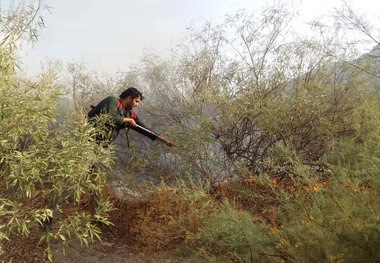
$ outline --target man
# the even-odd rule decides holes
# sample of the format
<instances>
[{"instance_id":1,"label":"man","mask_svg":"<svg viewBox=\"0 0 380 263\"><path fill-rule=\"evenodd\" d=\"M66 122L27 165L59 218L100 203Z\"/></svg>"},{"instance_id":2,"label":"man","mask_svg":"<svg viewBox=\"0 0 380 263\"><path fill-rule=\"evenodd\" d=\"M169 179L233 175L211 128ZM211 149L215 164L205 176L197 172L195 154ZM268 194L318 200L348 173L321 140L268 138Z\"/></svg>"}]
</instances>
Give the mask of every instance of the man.
<instances>
[{"instance_id":1,"label":"man","mask_svg":"<svg viewBox=\"0 0 380 263\"><path fill-rule=\"evenodd\" d=\"M92 122L97 115L106 114L109 116L106 126L107 136L98 135L96 138L97 141L106 141L106 143L110 143L114 141L118 135L121 129L127 128L131 128L153 140L157 140L165 144L170 147L174 145L174 144L146 128L145 126L138 117L132 110L133 108L138 106L139 102L143 99L142 93L135 88L131 87L121 93L119 97L110 96L104 99L88 113L88 119ZM48 215L46 218L42 219L41 225L45 230L50 229L54 217ZM49 201L48 207L53 211L52 213L57 217L60 213L56 203ZM95 207L94 203L95 199L92 195L90 198L91 207ZM65 204L61 204L63 207Z\"/></svg>"},{"instance_id":2,"label":"man","mask_svg":"<svg viewBox=\"0 0 380 263\"><path fill-rule=\"evenodd\" d=\"M98 136L96 140L105 140L112 143L118 135L121 129L130 128L148 137L152 140L157 140L165 144L170 147L174 145L173 142L168 141L161 136L147 129L146 127L132 110L133 108L138 106L139 102L144 98L141 92L134 88L131 87L121 93L119 97L110 96L104 99L89 112L88 115L89 120L93 120L97 116L101 114L107 114L110 118L109 123L106 124L107 136Z\"/></svg>"}]
</instances>

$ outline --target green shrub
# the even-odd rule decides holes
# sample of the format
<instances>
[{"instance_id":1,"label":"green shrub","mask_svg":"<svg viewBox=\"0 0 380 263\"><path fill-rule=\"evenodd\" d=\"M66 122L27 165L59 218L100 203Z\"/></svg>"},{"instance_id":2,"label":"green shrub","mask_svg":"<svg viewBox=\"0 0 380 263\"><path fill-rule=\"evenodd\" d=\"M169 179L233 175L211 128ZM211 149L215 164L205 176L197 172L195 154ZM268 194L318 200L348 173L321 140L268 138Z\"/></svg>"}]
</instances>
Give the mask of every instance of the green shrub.
<instances>
[{"instance_id":1,"label":"green shrub","mask_svg":"<svg viewBox=\"0 0 380 263\"><path fill-rule=\"evenodd\" d=\"M248 212L236 210L229 202L224 202L216 211L212 212L204 222L199 232L195 235L190 237L187 244L189 248L205 259L205 261L214 262L250 262L269 261L274 250L275 246L274 240L267 230L265 224L257 218L253 218Z\"/></svg>"},{"instance_id":2,"label":"green shrub","mask_svg":"<svg viewBox=\"0 0 380 263\"><path fill-rule=\"evenodd\" d=\"M57 124L55 120L55 111L54 106L57 100L58 91L54 83L54 75L48 74L42 76L41 81L33 83L28 81L10 80L0 86L0 93L7 95L0 98L0 116L1 136L0 153L1 157L0 184L0 221L3 226L1 236L11 240L14 233L21 233L26 235L35 233L35 226L42 225L50 216L54 218L52 228L45 234L41 240L46 240L49 248L50 239L54 238L59 239L66 243L71 235L77 236L82 242L86 243L99 235L99 229L92 223L99 221L109 224L107 214L111 208L108 202L101 199L101 192L105 185L106 173L110 166L111 160L110 152L94 142L92 138L95 131L87 122L85 118L78 115L69 118L63 123ZM89 194L93 198L98 197L98 205L92 213L81 211L80 205ZM79 207L69 213L65 208L69 203ZM58 218L53 213L53 209L57 213L63 214ZM51 251L47 250L50 259Z\"/></svg>"},{"instance_id":3,"label":"green shrub","mask_svg":"<svg viewBox=\"0 0 380 263\"><path fill-rule=\"evenodd\" d=\"M279 237L280 251L285 253L290 261L297 262L377 262L380 258L380 224L379 220L380 208L380 186L378 178L380 173L379 166L380 154L378 142L380 127L376 114L377 110L367 109L370 118L363 120L357 137L339 141L334 150L326 159L332 173L328 180L328 186L317 191L310 191L304 194L302 198L295 196L284 203L279 219L281 226Z\"/></svg>"},{"instance_id":4,"label":"green shrub","mask_svg":"<svg viewBox=\"0 0 380 263\"><path fill-rule=\"evenodd\" d=\"M380 211L379 198L379 188L369 187L355 183L352 179L342 178L329 182L328 188L315 192L310 193L311 199L307 200L294 200L283 207L284 211L279 219L281 224L280 235L280 250L284 251L290 261L297 262L334 262L338 261L349 262L377 262L380 258L380 228L378 217Z\"/></svg>"},{"instance_id":5,"label":"green shrub","mask_svg":"<svg viewBox=\"0 0 380 263\"><path fill-rule=\"evenodd\" d=\"M50 69L40 75L38 80L29 80L17 75L14 68L19 67L16 51L20 48L21 40L36 41L44 20L38 15L43 8L40 2L27 4L22 1L0 16L1 34L4 38L0 45L0 253L6 256L3 260L19 260L9 253L1 251L15 245L12 239L24 235L42 236L40 241L45 242L48 259L52 260L50 245L51 239L58 239L67 244L71 236L76 236L83 243L87 243L95 238L99 238L100 231L95 222L109 223L107 214L111 209L110 204L100 196L105 185L106 173L111 164L110 151L95 143L93 139L95 129L87 123L86 119L80 112L66 117L62 123L57 122L57 106L60 96L56 73ZM80 208L88 195L98 201L91 211ZM44 232L40 234L42 225L46 227Z\"/></svg>"}]
</instances>

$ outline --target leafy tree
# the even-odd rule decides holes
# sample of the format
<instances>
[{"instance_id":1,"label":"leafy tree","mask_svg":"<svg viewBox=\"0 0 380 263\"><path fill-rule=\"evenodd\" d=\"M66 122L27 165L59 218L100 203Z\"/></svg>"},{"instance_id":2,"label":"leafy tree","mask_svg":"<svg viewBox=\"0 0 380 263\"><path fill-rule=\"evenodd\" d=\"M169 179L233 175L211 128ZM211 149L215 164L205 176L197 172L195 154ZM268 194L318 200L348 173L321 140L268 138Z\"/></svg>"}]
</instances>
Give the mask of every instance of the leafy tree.
<instances>
[{"instance_id":1,"label":"leafy tree","mask_svg":"<svg viewBox=\"0 0 380 263\"><path fill-rule=\"evenodd\" d=\"M43 20L39 15L44 7L41 3L27 5L22 1L18 6L1 15L1 35L5 37L1 44L0 109L0 240L2 247L12 246L12 239L19 235L36 235L41 227L47 227L40 240L46 243L48 259L52 260L50 245L52 239L58 239L68 243L72 234L86 244L95 238L99 238L100 231L97 222L109 224L107 213L111 210L110 204L100 196L105 185L105 174L111 163L110 152L93 141L94 128L88 124L84 116L76 115L68 116L64 123L56 124L56 107L60 94L56 80L58 75L52 69L42 73L38 80L34 81L18 77L14 68L19 67L16 50L21 47L21 40L36 40L39 33L38 29L43 26ZM82 209L80 205L86 198L97 200L93 205L93 210ZM10 261L13 255L6 255ZM73 209L68 209L68 204Z\"/></svg>"}]
</instances>

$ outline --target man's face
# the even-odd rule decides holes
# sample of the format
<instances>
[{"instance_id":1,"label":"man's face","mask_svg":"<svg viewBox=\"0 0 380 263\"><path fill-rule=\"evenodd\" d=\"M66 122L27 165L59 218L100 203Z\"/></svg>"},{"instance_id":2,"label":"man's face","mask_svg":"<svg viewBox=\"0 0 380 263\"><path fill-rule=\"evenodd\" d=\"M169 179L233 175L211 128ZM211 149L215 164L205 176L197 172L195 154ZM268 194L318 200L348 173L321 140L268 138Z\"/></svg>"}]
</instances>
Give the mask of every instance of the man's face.
<instances>
[{"instance_id":1,"label":"man's face","mask_svg":"<svg viewBox=\"0 0 380 263\"><path fill-rule=\"evenodd\" d=\"M135 107L137 107L141 99L140 97L137 97L133 99L132 98L130 95L128 98L127 96L125 107L123 107L127 110L130 110L134 108Z\"/></svg>"}]
</instances>

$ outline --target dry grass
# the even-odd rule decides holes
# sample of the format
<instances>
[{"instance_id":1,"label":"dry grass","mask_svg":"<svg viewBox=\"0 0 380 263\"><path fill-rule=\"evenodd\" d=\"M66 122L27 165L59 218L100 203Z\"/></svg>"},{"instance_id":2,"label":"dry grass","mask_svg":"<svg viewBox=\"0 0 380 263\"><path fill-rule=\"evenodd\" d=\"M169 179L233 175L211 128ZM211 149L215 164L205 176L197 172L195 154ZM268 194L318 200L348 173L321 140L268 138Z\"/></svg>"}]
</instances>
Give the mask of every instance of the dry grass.
<instances>
[{"instance_id":1,"label":"dry grass","mask_svg":"<svg viewBox=\"0 0 380 263\"><path fill-rule=\"evenodd\" d=\"M127 202L118 200L112 200L116 209L111 214L111 221L115 226L103 228L103 231L112 233L115 236L127 239L130 246L137 247L144 247L144 250L156 251L163 249L172 249L179 246L186 238L189 234L197 231L201 224L202 219L205 215L210 207L207 202L207 197L191 201L184 201L181 196L173 190L163 189L153 193L148 200L132 200Z\"/></svg>"},{"instance_id":2,"label":"dry grass","mask_svg":"<svg viewBox=\"0 0 380 263\"><path fill-rule=\"evenodd\" d=\"M27 237L22 235L13 235L10 241L4 243L4 250L0 257L1 262L22 262L39 263L43 263L48 262L44 253L45 249L44 245L39 243L38 231L34 230L31 235Z\"/></svg>"},{"instance_id":3,"label":"dry grass","mask_svg":"<svg viewBox=\"0 0 380 263\"><path fill-rule=\"evenodd\" d=\"M164 187L157 189L147 198L131 198L127 200L119 200L104 191L102 197L110 199L115 209L110 213L110 221L115 225L111 226L100 225L104 237L117 238L118 242L123 242L133 250L142 250L148 252L171 250L179 248L188 237L195 234L201 227L202 223L213 210L217 209L222 200L227 199L237 209L247 211L253 215L261 216L271 225L276 226L276 208L279 204L274 195L272 187L268 184L250 181L237 181L218 185L208 194L202 189L196 189L184 186L169 188ZM35 246L38 242L37 233L32 233L32 237L15 237L8 245L9 258L18 258L29 254L28 262L44 262L43 253L44 249L43 245ZM67 205L62 213L62 217L81 211L93 214L94 208L90 197L84 199L82 203L77 205L71 204ZM19 245L15 245L15 239Z\"/></svg>"}]
</instances>

